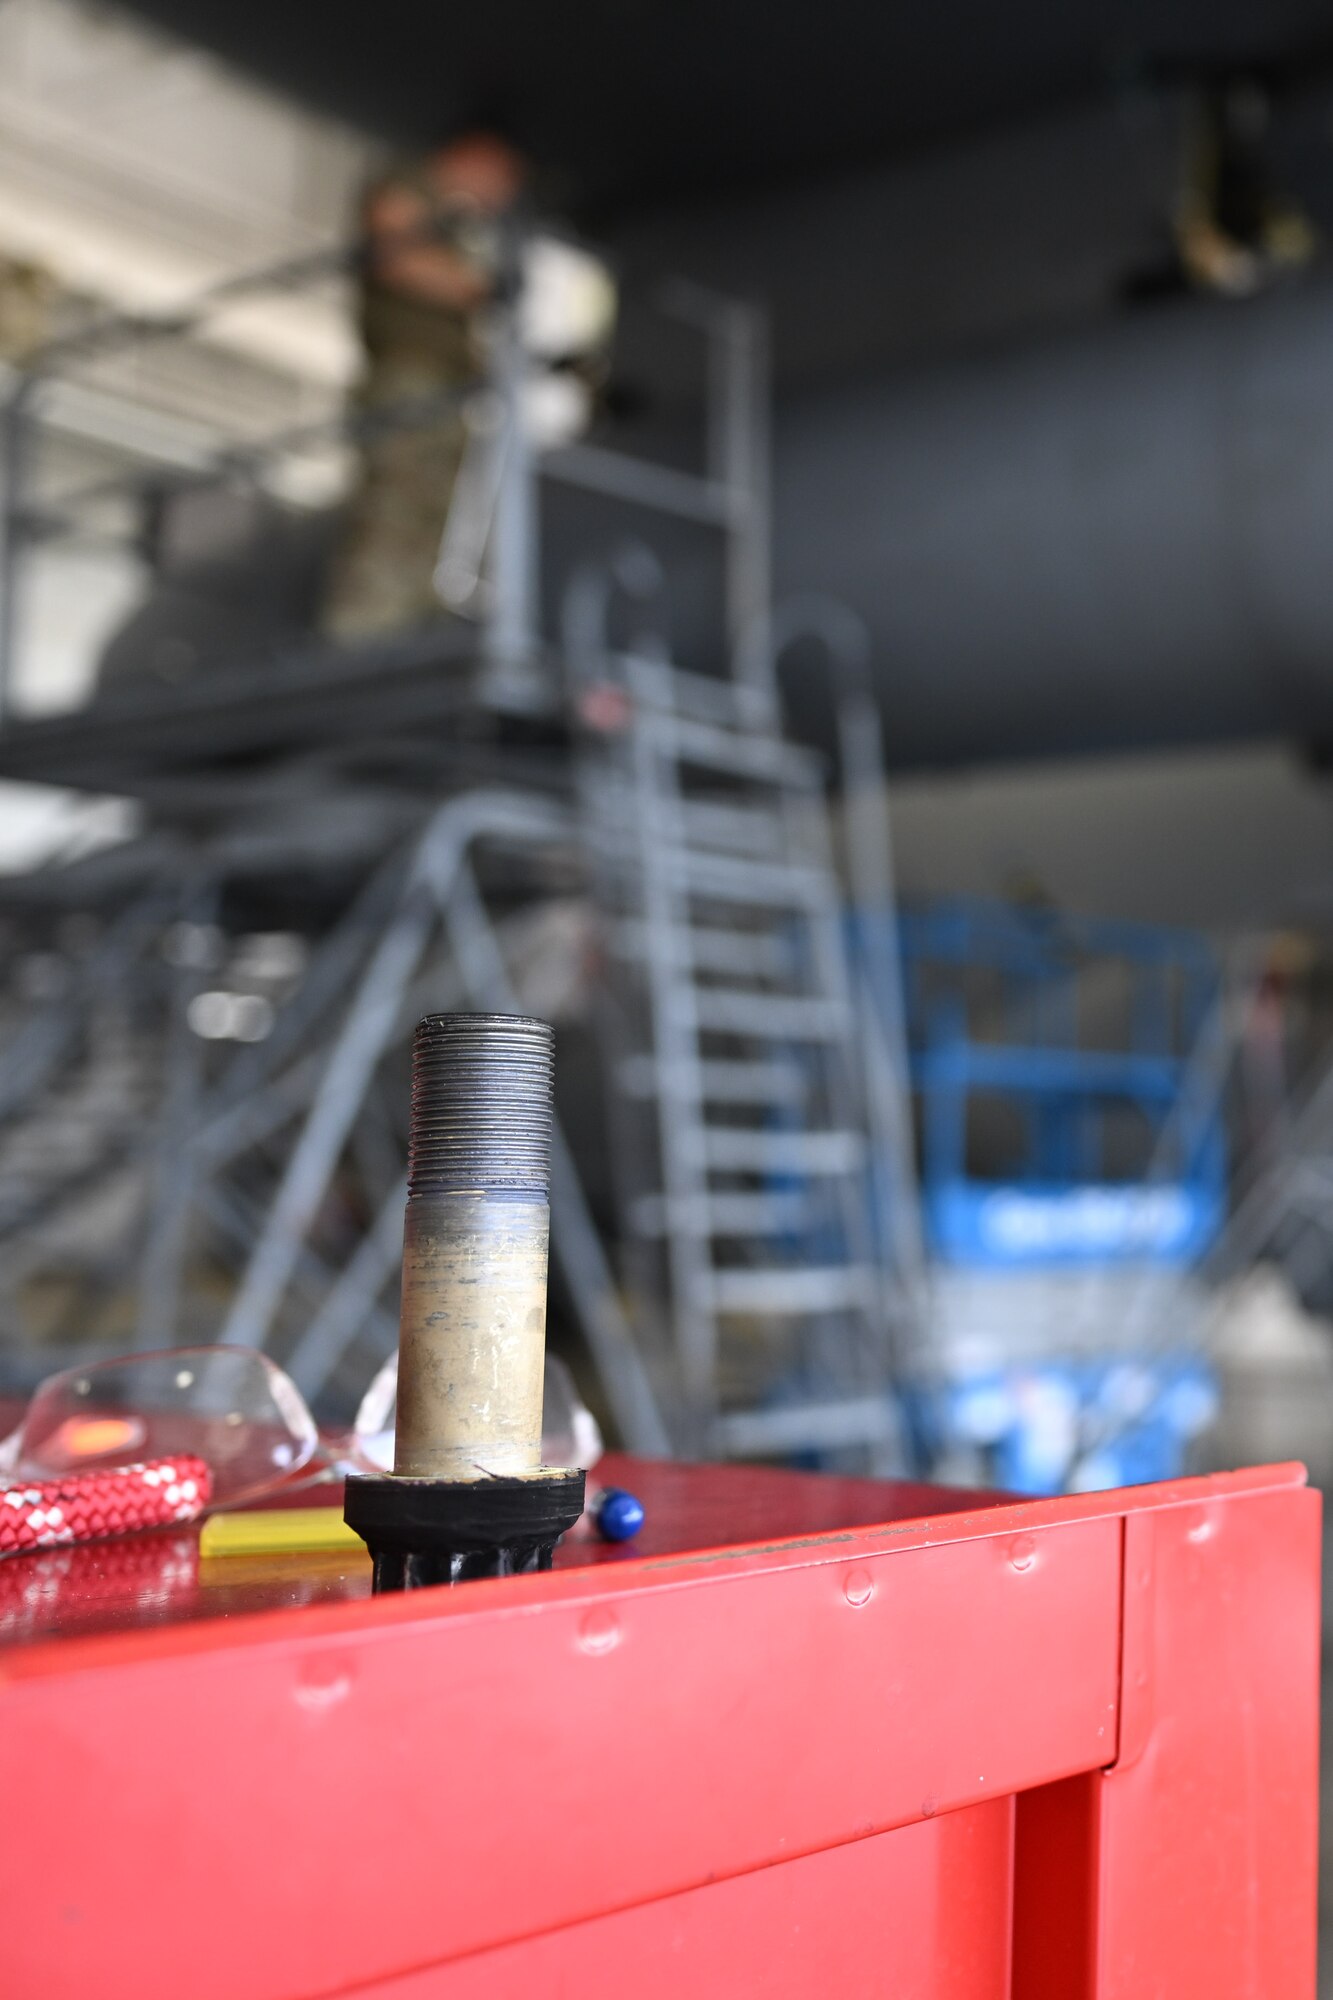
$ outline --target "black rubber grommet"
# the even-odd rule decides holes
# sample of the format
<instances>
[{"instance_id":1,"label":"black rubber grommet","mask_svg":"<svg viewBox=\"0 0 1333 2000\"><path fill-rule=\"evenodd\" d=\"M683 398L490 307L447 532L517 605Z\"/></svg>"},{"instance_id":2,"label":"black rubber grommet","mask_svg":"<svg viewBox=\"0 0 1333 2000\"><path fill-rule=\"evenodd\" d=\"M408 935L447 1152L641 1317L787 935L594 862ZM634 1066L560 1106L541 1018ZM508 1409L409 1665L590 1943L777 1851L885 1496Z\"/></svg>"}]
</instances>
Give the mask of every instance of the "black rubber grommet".
<instances>
[{"instance_id":1,"label":"black rubber grommet","mask_svg":"<svg viewBox=\"0 0 1333 2000\"><path fill-rule=\"evenodd\" d=\"M374 1559L374 1588L379 1591L549 1569L556 1541L578 1520L584 1508L585 1474L577 1469L523 1478L499 1478L462 1482L389 1476L346 1479L344 1518L366 1543Z\"/></svg>"}]
</instances>

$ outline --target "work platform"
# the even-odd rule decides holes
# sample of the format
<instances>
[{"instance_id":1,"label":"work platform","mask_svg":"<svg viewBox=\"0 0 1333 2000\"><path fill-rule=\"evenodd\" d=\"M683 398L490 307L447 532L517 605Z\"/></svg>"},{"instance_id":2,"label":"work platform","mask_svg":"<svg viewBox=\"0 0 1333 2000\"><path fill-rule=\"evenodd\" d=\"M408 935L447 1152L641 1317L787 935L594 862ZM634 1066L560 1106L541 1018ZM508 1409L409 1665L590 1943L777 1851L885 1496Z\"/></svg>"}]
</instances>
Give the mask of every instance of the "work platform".
<instances>
[{"instance_id":1,"label":"work platform","mask_svg":"<svg viewBox=\"0 0 1333 2000\"><path fill-rule=\"evenodd\" d=\"M12 718L0 734L0 777L152 797L165 776L180 780L218 770L283 768L291 758L345 752L345 764L355 765L355 752L395 745L401 758L422 767L429 751L429 776L436 794L449 769L440 752L457 743L460 717L523 718L535 727L558 716L560 686L553 669L543 675L537 663L504 665L487 656L474 625L444 618L392 641L352 647L312 642L306 649L199 673L177 686L149 683L109 688L77 711L44 717Z\"/></svg>"},{"instance_id":2,"label":"work platform","mask_svg":"<svg viewBox=\"0 0 1333 2000\"><path fill-rule=\"evenodd\" d=\"M7 1995L274 2000L357 1994L405 2000L598 1993L949 2000L1312 2000L1315 1964L1320 1501L1295 1465L1042 1501L759 1469L604 1460L594 1477L633 1486L648 1522L630 1549L571 1536L550 1573L371 1600L368 1558L199 1559L195 1530L21 1557L0 1564L0 1790L13 1802L0 1842Z\"/></svg>"}]
</instances>

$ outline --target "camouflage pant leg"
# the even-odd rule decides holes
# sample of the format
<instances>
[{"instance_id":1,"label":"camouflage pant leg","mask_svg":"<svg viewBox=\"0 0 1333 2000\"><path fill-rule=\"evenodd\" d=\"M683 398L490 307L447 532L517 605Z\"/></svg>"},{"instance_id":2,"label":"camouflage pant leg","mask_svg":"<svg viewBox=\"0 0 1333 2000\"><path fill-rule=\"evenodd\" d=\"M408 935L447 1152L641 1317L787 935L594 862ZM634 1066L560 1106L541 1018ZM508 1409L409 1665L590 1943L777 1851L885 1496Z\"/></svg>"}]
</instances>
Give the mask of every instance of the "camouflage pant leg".
<instances>
[{"instance_id":1,"label":"camouflage pant leg","mask_svg":"<svg viewBox=\"0 0 1333 2000\"><path fill-rule=\"evenodd\" d=\"M373 441L364 452L361 477L351 502L330 572L321 623L331 637L350 638L387 634L439 615L442 606L432 584L440 542L465 444L465 430L460 418L451 416L418 430L403 430Z\"/></svg>"}]
</instances>

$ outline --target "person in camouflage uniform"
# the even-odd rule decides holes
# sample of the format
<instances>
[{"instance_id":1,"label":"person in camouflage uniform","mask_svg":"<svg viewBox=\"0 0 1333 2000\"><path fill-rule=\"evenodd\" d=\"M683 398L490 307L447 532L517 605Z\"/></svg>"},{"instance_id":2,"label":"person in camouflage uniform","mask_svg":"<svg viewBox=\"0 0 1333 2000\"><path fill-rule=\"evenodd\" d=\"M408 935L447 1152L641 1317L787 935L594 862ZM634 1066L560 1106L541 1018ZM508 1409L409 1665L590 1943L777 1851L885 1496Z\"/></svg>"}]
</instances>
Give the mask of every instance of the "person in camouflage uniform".
<instances>
[{"instance_id":1,"label":"person in camouflage uniform","mask_svg":"<svg viewBox=\"0 0 1333 2000\"><path fill-rule=\"evenodd\" d=\"M366 366L356 401L366 432L358 481L331 567L321 622L328 635L341 639L366 638L398 631L439 614L441 607L433 582L441 538L466 440L460 393L481 376L484 362L478 320L495 291L498 275L498 222L518 199L526 176L520 158L499 139L480 134L460 140L377 182L367 194L363 215L367 254L359 308ZM431 222L448 218L448 234L431 237Z\"/></svg>"},{"instance_id":2,"label":"person in camouflage uniform","mask_svg":"<svg viewBox=\"0 0 1333 2000\"><path fill-rule=\"evenodd\" d=\"M62 288L50 273L35 264L0 255L0 360L22 365L59 331L59 308L65 300Z\"/></svg>"}]
</instances>

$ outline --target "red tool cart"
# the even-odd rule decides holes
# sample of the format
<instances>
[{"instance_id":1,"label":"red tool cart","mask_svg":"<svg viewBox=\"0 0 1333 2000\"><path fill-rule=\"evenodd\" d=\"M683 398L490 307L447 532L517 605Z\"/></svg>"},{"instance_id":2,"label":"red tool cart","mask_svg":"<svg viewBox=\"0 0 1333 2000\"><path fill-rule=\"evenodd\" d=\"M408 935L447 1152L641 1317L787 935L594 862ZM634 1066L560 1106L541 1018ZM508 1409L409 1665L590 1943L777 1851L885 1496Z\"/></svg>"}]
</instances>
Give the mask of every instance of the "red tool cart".
<instances>
[{"instance_id":1,"label":"red tool cart","mask_svg":"<svg viewBox=\"0 0 1333 2000\"><path fill-rule=\"evenodd\" d=\"M649 1522L632 1548L571 1537L551 1573L369 1599L369 1562L350 1555L200 1563L193 1531L17 1557L0 1565L1 1990L8 2000L306 2000L338 1994L417 2000L885 1995L904 2000L1304 2000L1314 1995L1320 1504L1299 1467L1277 1467L1098 1495L1035 1502L752 1469L619 1462L602 1472L641 1494Z\"/></svg>"}]
</instances>

